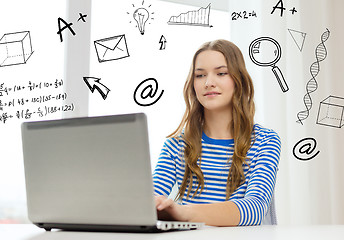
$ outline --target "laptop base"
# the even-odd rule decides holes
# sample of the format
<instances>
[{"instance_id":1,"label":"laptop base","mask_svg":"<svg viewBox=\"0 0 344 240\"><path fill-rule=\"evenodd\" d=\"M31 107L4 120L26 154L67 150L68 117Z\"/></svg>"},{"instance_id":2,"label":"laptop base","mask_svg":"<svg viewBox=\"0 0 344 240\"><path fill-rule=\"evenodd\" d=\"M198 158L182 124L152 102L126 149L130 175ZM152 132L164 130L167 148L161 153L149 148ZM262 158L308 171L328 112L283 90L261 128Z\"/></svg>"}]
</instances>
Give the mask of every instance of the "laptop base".
<instances>
[{"instance_id":1,"label":"laptop base","mask_svg":"<svg viewBox=\"0 0 344 240\"><path fill-rule=\"evenodd\" d=\"M141 226L119 225L106 225L84 224L73 224L53 223L34 223L34 226L35 225L46 230L46 231L50 231L53 229L58 229L66 231L76 231L97 232L124 232L149 233L160 232L162 231L157 228L157 226Z\"/></svg>"},{"instance_id":2,"label":"laptop base","mask_svg":"<svg viewBox=\"0 0 344 240\"><path fill-rule=\"evenodd\" d=\"M78 224L56 223L33 223L37 226L46 230L46 231L50 231L53 229L59 229L69 231L78 231L101 232L125 232L148 233L153 233L170 231L181 230L194 230L200 227L202 227L205 225L202 223L176 222L172 221L158 221L156 225L149 226L143 225L142 226L138 225L110 225L88 224Z\"/></svg>"}]
</instances>

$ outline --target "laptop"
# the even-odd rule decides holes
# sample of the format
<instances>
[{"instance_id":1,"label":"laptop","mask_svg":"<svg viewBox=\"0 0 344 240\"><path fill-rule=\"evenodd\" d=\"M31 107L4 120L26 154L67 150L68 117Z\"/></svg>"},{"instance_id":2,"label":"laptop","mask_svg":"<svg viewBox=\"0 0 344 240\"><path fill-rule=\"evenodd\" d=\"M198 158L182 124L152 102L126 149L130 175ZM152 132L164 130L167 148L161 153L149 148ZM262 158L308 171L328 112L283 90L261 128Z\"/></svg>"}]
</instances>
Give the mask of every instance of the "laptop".
<instances>
[{"instance_id":1,"label":"laptop","mask_svg":"<svg viewBox=\"0 0 344 240\"><path fill-rule=\"evenodd\" d=\"M22 138L28 214L29 220L34 224L48 231L54 228L68 230L149 232L180 229L195 229L203 226L203 223L180 222L167 222L158 220L155 205L149 148L147 124L147 116L143 113L128 114L107 116L75 118L30 122L22 122Z\"/></svg>"}]
</instances>

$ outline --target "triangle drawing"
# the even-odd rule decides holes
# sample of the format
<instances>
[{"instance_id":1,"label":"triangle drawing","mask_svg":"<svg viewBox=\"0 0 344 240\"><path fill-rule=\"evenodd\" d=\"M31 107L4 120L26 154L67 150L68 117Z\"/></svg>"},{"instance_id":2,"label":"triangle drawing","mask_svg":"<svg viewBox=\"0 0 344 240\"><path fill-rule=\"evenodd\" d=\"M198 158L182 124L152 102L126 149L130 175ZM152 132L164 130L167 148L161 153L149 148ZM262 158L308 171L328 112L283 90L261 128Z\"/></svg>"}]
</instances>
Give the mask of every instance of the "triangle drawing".
<instances>
[{"instance_id":1,"label":"triangle drawing","mask_svg":"<svg viewBox=\"0 0 344 240\"><path fill-rule=\"evenodd\" d=\"M290 29L288 29L289 32L295 43L300 51L302 51L303 48L306 35L306 33Z\"/></svg>"}]
</instances>

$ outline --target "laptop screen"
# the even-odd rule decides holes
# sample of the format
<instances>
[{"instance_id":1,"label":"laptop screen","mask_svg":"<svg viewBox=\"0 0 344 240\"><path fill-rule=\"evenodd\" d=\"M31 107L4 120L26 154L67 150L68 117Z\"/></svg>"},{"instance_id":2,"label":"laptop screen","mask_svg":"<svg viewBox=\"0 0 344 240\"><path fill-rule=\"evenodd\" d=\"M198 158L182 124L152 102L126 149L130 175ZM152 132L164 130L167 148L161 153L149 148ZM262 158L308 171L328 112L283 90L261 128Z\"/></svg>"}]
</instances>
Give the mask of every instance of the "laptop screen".
<instances>
[{"instance_id":1,"label":"laptop screen","mask_svg":"<svg viewBox=\"0 0 344 240\"><path fill-rule=\"evenodd\" d=\"M153 188L150 161L147 125L145 113L122 115L64 119L58 120L22 123L22 134L28 210L29 219L35 223L46 223L97 224L117 224L154 225L157 219L153 195Z\"/></svg>"}]
</instances>

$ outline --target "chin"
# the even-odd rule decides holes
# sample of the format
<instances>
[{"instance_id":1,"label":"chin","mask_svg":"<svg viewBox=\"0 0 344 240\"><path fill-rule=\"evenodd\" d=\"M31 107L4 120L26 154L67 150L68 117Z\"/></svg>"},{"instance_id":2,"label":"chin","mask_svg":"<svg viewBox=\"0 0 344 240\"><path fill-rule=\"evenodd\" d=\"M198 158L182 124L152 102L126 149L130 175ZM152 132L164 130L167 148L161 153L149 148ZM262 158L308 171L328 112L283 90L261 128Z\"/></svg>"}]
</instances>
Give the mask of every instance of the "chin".
<instances>
[{"instance_id":1,"label":"chin","mask_svg":"<svg viewBox=\"0 0 344 240\"><path fill-rule=\"evenodd\" d=\"M230 110L230 107L229 106L225 106L221 105L222 106L216 105L218 106L212 105L204 105L203 108L204 106L204 110L209 111L217 112L222 111L226 111Z\"/></svg>"}]
</instances>

